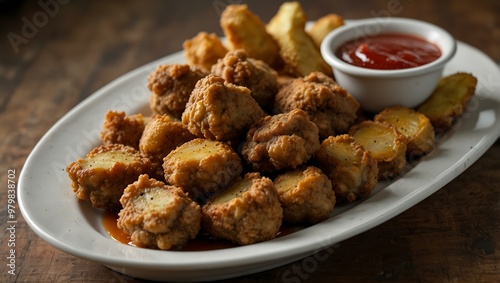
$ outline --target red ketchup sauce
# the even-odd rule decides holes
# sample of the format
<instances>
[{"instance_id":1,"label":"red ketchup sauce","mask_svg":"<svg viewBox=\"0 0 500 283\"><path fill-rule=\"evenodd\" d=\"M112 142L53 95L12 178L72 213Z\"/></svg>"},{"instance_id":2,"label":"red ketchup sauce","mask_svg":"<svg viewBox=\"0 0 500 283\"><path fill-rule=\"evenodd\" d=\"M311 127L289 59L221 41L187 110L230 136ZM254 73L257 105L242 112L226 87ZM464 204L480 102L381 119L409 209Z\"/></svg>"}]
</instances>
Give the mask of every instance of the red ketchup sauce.
<instances>
[{"instance_id":1,"label":"red ketchup sauce","mask_svg":"<svg viewBox=\"0 0 500 283\"><path fill-rule=\"evenodd\" d=\"M215 240L205 233L201 233L194 239L189 241L185 246L180 249L180 251L204 251L222 249L236 247L237 245L228 241L220 240ZM102 225L111 237L116 241L128 245L135 246L132 242L129 235L117 227L118 211L107 211L103 213L102 221ZM288 235L307 227L304 226L299 226L283 225L278 232L277 237Z\"/></svg>"},{"instance_id":2,"label":"red ketchup sauce","mask_svg":"<svg viewBox=\"0 0 500 283\"><path fill-rule=\"evenodd\" d=\"M422 38L416 36L404 34L382 34L374 36L360 38L345 43L338 48L335 53L338 58L350 64L364 68L386 70L405 69L420 66L436 60L441 56L441 51L438 46Z\"/></svg>"}]
</instances>

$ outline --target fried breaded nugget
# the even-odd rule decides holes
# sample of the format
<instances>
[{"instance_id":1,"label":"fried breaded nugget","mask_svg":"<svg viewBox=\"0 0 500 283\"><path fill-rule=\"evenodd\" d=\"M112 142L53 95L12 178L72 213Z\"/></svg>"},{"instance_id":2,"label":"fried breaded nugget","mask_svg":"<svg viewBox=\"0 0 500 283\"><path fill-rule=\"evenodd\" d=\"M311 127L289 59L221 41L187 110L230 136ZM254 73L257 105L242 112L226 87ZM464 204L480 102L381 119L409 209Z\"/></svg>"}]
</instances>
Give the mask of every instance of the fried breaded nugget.
<instances>
[{"instance_id":1,"label":"fried breaded nugget","mask_svg":"<svg viewBox=\"0 0 500 283\"><path fill-rule=\"evenodd\" d=\"M407 138L407 158L411 160L428 153L433 150L435 143L435 134L434 129L428 118L421 113L409 108L401 106L394 106L386 109L374 116L374 121L379 122L386 122L392 125Z\"/></svg>"},{"instance_id":2,"label":"fried breaded nugget","mask_svg":"<svg viewBox=\"0 0 500 283\"><path fill-rule=\"evenodd\" d=\"M219 38L215 33L199 32L194 38L187 40L183 43L184 55L188 64L195 67L200 69L205 72L209 73L212 65L214 65L217 61L219 59L225 56L228 51Z\"/></svg>"},{"instance_id":3,"label":"fried breaded nugget","mask_svg":"<svg viewBox=\"0 0 500 283\"><path fill-rule=\"evenodd\" d=\"M445 130L451 127L453 121L465 111L468 103L474 94L477 83L477 78L470 74L466 73L458 73L444 77L440 80L436 88L429 98L420 105L416 110L428 117L435 129Z\"/></svg>"},{"instance_id":4,"label":"fried breaded nugget","mask_svg":"<svg viewBox=\"0 0 500 283\"><path fill-rule=\"evenodd\" d=\"M235 178L241 174L242 170L242 164L239 156L227 143L198 138L181 145L171 152L165 157L163 166L166 181L170 184L181 187L192 198L203 203L212 194L225 187Z\"/></svg>"},{"instance_id":5,"label":"fried breaded nugget","mask_svg":"<svg viewBox=\"0 0 500 283\"><path fill-rule=\"evenodd\" d=\"M163 158L178 146L188 141L195 139L196 137L188 131L186 127L181 122L172 120L172 119L165 115L155 115L147 125L140 139L139 148L141 154L147 157L151 160L153 166L154 172L153 176L159 180L163 180Z\"/></svg>"},{"instance_id":6,"label":"fried breaded nugget","mask_svg":"<svg viewBox=\"0 0 500 283\"><path fill-rule=\"evenodd\" d=\"M332 13L324 16L315 21L310 27L307 32L313 40L317 47L320 48L322 42L324 38L328 33L344 24L343 18L341 16Z\"/></svg>"},{"instance_id":7,"label":"fried breaded nugget","mask_svg":"<svg viewBox=\"0 0 500 283\"><path fill-rule=\"evenodd\" d=\"M313 224L318 223L327 219L334 208L336 200L330 179L318 168L313 166L310 166L305 169L298 169L286 172L280 175L274 180L274 184L278 192L279 200L283 209L283 219L289 223L309 223Z\"/></svg>"},{"instance_id":8,"label":"fried breaded nugget","mask_svg":"<svg viewBox=\"0 0 500 283\"><path fill-rule=\"evenodd\" d=\"M227 53L224 58L220 59L216 64L212 66L211 73L221 77L227 82L246 87L250 90L252 96L263 109L271 109L274 101L274 97L278 91L279 87L276 74L274 72L267 64L262 61L251 58L249 58L246 51L242 49L237 49Z\"/></svg>"},{"instance_id":9,"label":"fried breaded nugget","mask_svg":"<svg viewBox=\"0 0 500 283\"><path fill-rule=\"evenodd\" d=\"M191 95L182 116L182 123L187 126L188 130L196 136L214 140L225 141L233 140L243 136L251 125L265 115L265 113L252 96L248 88L235 85L230 83L226 83L223 78L211 74L197 82Z\"/></svg>"},{"instance_id":10,"label":"fried breaded nugget","mask_svg":"<svg viewBox=\"0 0 500 283\"><path fill-rule=\"evenodd\" d=\"M372 157L377 161L378 169L378 179L381 180L397 176L403 172L407 163L406 156L407 142L406 137L402 134L393 126L387 123L381 123L367 120L353 126L349 131L349 135L353 137L355 141L362 145L365 150L369 151Z\"/></svg>"},{"instance_id":11,"label":"fried breaded nugget","mask_svg":"<svg viewBox=\"0 0 500 283\"><path fill-rule=\"evenodd\" d=\"M137 179L140 174L149 174L152 168L150 160L142 156L138 151L131 147L120 144L112 144L110 145L104 145L94 148L86 157L73 162L67 166L66 170L72 182L71 185L77 197L81 200L90 201L93 207L107 209L113 209L122 208L119 200L122 195L125 188Z\"/></svg>"},{"instance_id":12,"label":"fried breaded nugget","mask_svg":"<svg viewBox=\"0 0 500 283\"><path fill-rule=\"evenodd\" d=\"M275 98L274 109L275 113L284 113L296 108L304 110L308 115L311 121L315 123L319 130L319 135L323 139L329 136L344 133L353 125L356 119L359 108L359 102L343 88L336 83L333 79L320 72L311 72L307 77L293 79L291 82L281 88Z\"/></svg>"},{"instance_id":13,"label":"fried breaded nugget","mask_svg":"<svg viewBox=\"0 0 500 283\"><path fill-rule=\"evenodd\" d=\"M339 202L352 202L360 198L368 196L375 187L378 181L378 166L377 162L371 155L369 151L365 150L361 144L356 142L354 138L346 134L336 136L331 136L323 140L319 149L315 154L318 165L329 178L332 182L336 197Z\"/></svg>"},{"instance_id":14,"label":"fried breaded nugget","mask_svg":"<svg viewBox=\"0 0 500 283\"><path fill-rule=\"evenodd\" d=\"M248 9L247 5L228 5L221 15L220 23L224 33L227 38L227 43L230 50L243 49L247 51L249 57L264 61L266 63L274 68L278 68L282 63L279 53L279 46L275 39L267 32L265 24L255 15L250 11Z\"/></svg>"},{"instance_id":15,"label":"fried breaded nugget","mask_svg":"<svg viewBox=\"0 0 500 283\"><path fill-rule=\"evenodd\" d=\"M267 26L267 30L274 38L277 41L280 48L280 55L285 63L284 70L288 73L297 77L307 76L312 72L317 71L322 72L330 76L333 75L331 67L324 61L318 48L305 30L306 16L299 2L286 2L281 5L276 15L270 21Z\"/></svg>"},{"instance_id":16,"label":"fried breaded nugget","mask_svg":"<svg viewBox=\"0 0 500 283\"><path fill-rule=\"evenodd\" d=\"M254 170L262 172L271 172L283 169L294 169L309 160L320 145L317 125L310 121L306 113L300 109L295 109L289 112L272 116L267 116L255 123L250 129L247 134L246 139L242 147L242 155L252 166Z\"/></svg>"},{"instance_id":17,"label":"fried breaded nugget","mask_svg":"<svg viewBox=\"0 0 500 283\"><path fill-rule=\"evenodd\" d=\"M104 145L114 144L116 143L130 146L136 149L139 149L139 141L141 137L148 119L144 117L141 113L127 116L124 112L112 111L108 111L106 115L100 135Z\"/></svg>"},{"instance_id":18,"label":"fried breaded nugget","mask_svg":"<svg viewBox=\"0 0 500 283\"><path fill-rule=\"evenodd\" d=\"M175 64L170 65L159 65L156 70L149 75L147 87L151 90L150 101L150 107L154 113L162 115L167 115L175 119L180 120L190 95L198 80L208 75L200 70L192 69L189 65Z\"/></svg>"},{"instance_id":19,"label":"fried breaded nugget","mask_svg":"<svg viewBox=\"0 0 500 283\"><path fill-rule=\"evenodd\" d=\"M261 177L259 173L247 173L244 178L240 178L219 194L211 197L207 203L202 209L202 226L212 237L226 239L241 245L247 245L272 239L276 237L282 222L283 212L278 199L278 195L272 181L266 177Z\"/></svg>"},{"instance_id":20,"label":"fried breaded nugget","mask_svg":"<svg viewBox=\"0 0 500 283\"><path fill-rule=\"evenodd\" d=\"M181 247L189 240L195 238L199 231L201 226L201 210L198 204L193 201L178 187L166 185L162 182L150 178L146 175L140 175L138 180L128 186L125 190L123 195L120 199L123 208L118 215L117 226L129 235L133 244L140 247L153 248L164 250L176 249Z\"/></svg>"}]
</instances>

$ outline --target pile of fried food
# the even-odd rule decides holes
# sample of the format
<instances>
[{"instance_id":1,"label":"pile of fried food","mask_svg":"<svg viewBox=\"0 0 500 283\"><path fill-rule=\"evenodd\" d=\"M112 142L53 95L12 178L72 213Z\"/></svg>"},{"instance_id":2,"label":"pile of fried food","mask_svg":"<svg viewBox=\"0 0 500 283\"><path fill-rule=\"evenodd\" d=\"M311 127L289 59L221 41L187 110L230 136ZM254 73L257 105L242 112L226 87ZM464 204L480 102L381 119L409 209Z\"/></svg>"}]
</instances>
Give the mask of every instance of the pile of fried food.
<instances>
[{"instance_id":1,"label":"pile of fried food","mask_svg":"<svg viewBox=\"0 0 500 283\"><path fill-rule=\"evenodd\" d=\"M76 196L98 208L119 211L117 225L130 236L135 246L163 249L178 249L203 231L212 237L246 245L275 238L282 224L318 223L328 218L337 203L352 202L369 195L379 181L394 178L404 173L409 162L432 151L436 142L435 132L450 129L455 118L461 115L475 91L476 79L469 74L459 73L443 78L431 97L416 109L394 106L372 116L363 113L358 102L337 83L319 53L319 45L326 33L343 24L341 16L331 14L320 19L309 29L305 30L306 16L297 1L283 4L267 26L244 5L229 5L223 14L220 22L228 42L224 44L216 35L202 32L184 43L184 51L188 64L160 65L149 77L151 116L112 111L106 114L101 134L103 145L97 147L85 157L70 164L67 169Z\"/></svg>"}]
</instances>

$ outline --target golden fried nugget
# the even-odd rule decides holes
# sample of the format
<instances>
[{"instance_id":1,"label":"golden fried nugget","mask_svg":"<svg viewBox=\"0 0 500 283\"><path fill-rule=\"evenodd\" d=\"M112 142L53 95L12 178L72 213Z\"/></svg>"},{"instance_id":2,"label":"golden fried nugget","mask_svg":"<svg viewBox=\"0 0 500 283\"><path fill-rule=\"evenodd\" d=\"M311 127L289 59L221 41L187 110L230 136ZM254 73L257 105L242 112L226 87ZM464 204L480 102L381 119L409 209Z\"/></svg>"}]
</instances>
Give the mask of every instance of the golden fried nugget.
<instances>
[{"instance_id":1,"label":"golden fried nugget","mask_svg":"<svg viewBox=\"0 0 500 283\"><path fill-rule=\"evenodd\" d=\"M228 5L221 15L220 23L224 33L227 38L227 42L229 49L233 50L238 49L243 49L247 51L249 57L263 61L275 69L280 66L282 62L279 53L279 46L275 39L266 31L266 27L256 15L249 11L247 5Z\"/></svg>"},{"instance_id":2,"label":"golden fried nugget","mask_svg":"<svg viewBox=\"0 0 500 283\"><path fill-rule=\"evenodd\" d=\"M412 160L415 158L428 153L435 147L435 136L434 129L428 118L423 114L407 107L399 106L394 106L386 109L379 113L374 117L374 121L379 122L386 122L392 125L407 138L407 155L408 159Z\"/></svg>"},{"instance_id":3,"label":"golden fried nugget","mask_svg":"<svg viewBox=\"0 0 500 283\"><path fill-rule=\"evenodd\" d=\"M241 174L242 170L242 165L240 157L233 148L223 142L216 141L198 138L181 145L167 155L164 159L163 167L166 181L170 184L181 187L192 198L202 202L206 200L210 194L214 193L228 185L232 180Z\"/></svg>"},{"instance_id":4,"label":"golden fried nugget","mask_svg":"<svg viewBox=\"0 0 500 283\"><path fill-rule=\"evenodd\" d=\"M247 88L226 82L223 78L211 74L206 77L198 81L190 97L185 110L182 115L182 122L188 129L192 133L196 136L214 140L229 141L242 137L253 123L265 116L265 113L251 95L251 91Z\"/></svg>"},{"instance_id":5,"label":"golden fried nugget","mask_svg":"<svg viewBox=\"0 0 500 283\"><path fill-rule=\"evenodd\" d=\"M455 118L459 117L465 110L468 103L474 94L477 83L477 78L470 74L466 73L457 73L443 78L439 82L436 88L429 98L420 105L416 110L428 117L435 129L445 130L450 128Z\"/></svg>"},{"instance_id":6,"label":"golden fried nugget","mask_svg":"<svg viewBox=\"0 0 500 283\"><path fill-rule=\"evenodd\" d=\"M324 38L328 33L344 24L343 18L336 14L329 14L322 17L315 21L307 31L307 32L313 40L317 47L320 48L322 42Z\"/></svg>"},{"instance_id":7,"label":"golden fried nugget","mask_svg":"<svg viewBox=\"0 0 500 283\"><path fill-rule=\"evenodd\" d=\"M210 198L206 205L202 207L202 226L212 237L226 239L241 245L247 245L272 239L276 237L282 222L283 213L274 184L268 177L261 177L259 173L247 173L244 178L240 178L234 182L220 193Z\"/></svg>"},{"instance_id":8,"label":"golden fried nugget","mask_svg":"<svg viewBox=\"0 0 500 283\"><path fill-rule=\"evenodd\" d=\"M290 111L297 108L304 110L308 115L310 120L318 126L320 138L324 139L329 136L344 133L356 122L359 106L359 102L350 94L330 77L320 72L311 72L307 77L293 79L286 85L281 87L278 93L275 97L274 110L277 113L282 113Z\"/></svg>"},{"instance_id":9,"label":"golden fried nugget","mask_svg":"<svg viewBox=\"0 0 500 283\"><path fill-rule=\"evenodd\" d=\"M106 115L100 135L104 145L114 144L116 143L130 146L136 149L139 149L139 141L141 137L148 119L144 117L141 113L127 116L124 112L112 111L108 111Z\"/></svg>"},{"instance_id":10,"label":"golden fried nugget","mask_svg":"<svg viewBox=\"0 0 500 283\"><path fill-rule=\"evenodd\" d=\"M284 169L294 169L309 160L320 145L318 130L317 126L308 118L307 113L298 108L285 113L265 117L254 123L248 132L244 143L241 152L246 161L252 165L253 169L262 172L271 172Z\"/></svg>"},{"instance_id":11,"label":"golden fried nugget","mask_svg":"<svg viewBox=\"0 0 500 283\"><path fill-rule=\"evenodd\" d=\"M164 250L176 249L181 247L188 241L196 237L201 226L201 210L198 204L193 201L183 192L181 188L167 185L157 180L148 178L148 175L140 175L138 180L128 186L120 199L123 208L118 215L117 226L129 235L133 244L140 247L153 248Z\"/></svg>"},{"instance_id":12,"label":"golden fried nugget","mask_svg":"<svg viewBox=\"0 0 500 283\"><path fill-rule=\"evenodd\" d=\"M356 142L354 138L344 133L343 135L331 136L325 139L321 144L320 148L315 154L318 165L331 180L337 200L341 202L352 202L359 198L365 197L369 195L375 187L378 181L378 166L377 162L371 155L369 151L365 150L361 144Z\"/></svg>"},{"instance_id":13,"label":"golden fried nugget","mask_svg":"<svg viewBox=\"0 0 500 283\"><path fill-rule=\"evenodd\" d=\"M141 154L149 158L153 165L154 173L154 177L160 180L163 180L163 158L178 146L186 142L196 138L181 122L172 120L167 115L156 115L147 125L140 139L139 148Z\"/></svg>"},{"instance_id":14,"label":"golden fried nugget","mask_svg":"<svg viewBox=\"0 0 500 283\"><path fill-rule=\"evenodd\" d=\"M209 34L205 32L199 32L194 38L187 40L183 43L184 53L187 63L191 66L196 67L206 72L210 72L211 66L215 64L217 60L225 56L228 51L221 41L219 37L214 33Z\"/></svg>"},{"instance_id":15,"label":"golden fried nugget","mask_svg":"<svg viewBox=\"0 0 500 283\"><path fill-rule=\"evenodd\" d=\"M85 157L73 162L67 166L66 170L72 182L71 185L78 199L88 201L96 208L111 209L122 208L119 200L122 195L125 188L137 179L140 174L149 174L152 169L151 161L147 158L142 156L138 151L131 147L120 144L112 144L110 145L103 145L95 148Z\"/></svg>"},{"instance_id":16,"label":"golden fried nugget","mask_svg":"<svg viewBox=\"0 0 500 283\"><path fill-rule=\"evenodd\" d=\"M371 155L377 162L379 171L378 174L378 179L382 180L397 176L403 172L407 163L406 156L407 142L406 137L402 134L393 126L387 123L381 123L367 120L355 125L349 130L349 135L353 137L355 141L362 145L364 149L369 151Z\"/></svg>"},{"instance_id":17,"label":"golden fried nugget","mask_svg":"<svg viewBox=\"0 0 500 283\"><path fill-rule=\"evenodd\" d=\"M170 65L160 65L149 75L147 87L151 90L150 99L150 106L154 114L167 115L180 121L180 119L190 95L197 82L206 75L203 71L191 68L188 64L172 64Z\"/></svg>"},{"instance_id":18,"label":"golden fried nugget","mask_svg":"<svg viewBox=\"0 0 500 283\"><path fill-rule=\"evenodd\" d=\"M334 208L336 200L331 181L319 168L313 166L309 166L305 169L298 169L286 172L280 175L275 179L274 184L278 192L280 202L283 209L283 219L289 223L318 223L327 219Z\"/></svg>"},{"instance_id":19,"label":"golden fried nugget","mask_svg":"<svg viewBox=\"0 0 500 283\"><path fill-rule=\"evenodd\" d=\"M267 26L267 30L275 39L278 43L280 48L280 57L285 61L284 71L290 74L299 77L305 76L314 71L322 72L330 76L333 76L332 68L325 62L320 53L319 49L305 30L306 16L299 2L287 2L281 5L276 15L271 20Z\"/></svg>"},{"instance_id":20,"label":"golden fried nugget","mask_svg":"<svg viewBox=\"0 0 500 283\"><path fill-rule=\"evenodd\" d=\"M271 109L273 104L274 98L279 88L277 77L275 73L265 62L248 57L248 53L242 49L238 49L229 52L221 59L216 64L212 66L211 70L212 74L222 77L227 82L246 87L251 91L251 95L263 109Z\"/></svg>"}]
</instances>

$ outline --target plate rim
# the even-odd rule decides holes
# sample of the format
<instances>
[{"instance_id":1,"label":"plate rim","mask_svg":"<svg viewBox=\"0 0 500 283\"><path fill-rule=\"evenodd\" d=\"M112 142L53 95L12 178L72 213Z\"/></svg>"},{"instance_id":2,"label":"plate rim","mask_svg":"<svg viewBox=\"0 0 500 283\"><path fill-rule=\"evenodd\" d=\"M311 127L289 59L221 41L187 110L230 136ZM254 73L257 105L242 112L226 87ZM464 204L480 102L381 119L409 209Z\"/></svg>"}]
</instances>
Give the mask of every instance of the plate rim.
<instances>
[{"instance_id":1,"label":"plate rim","mask_svg":"<svg viewBox=\"0 0 500 283\"><path fill-rule=\"evenodd\" d=\"M209 263L203 262L197 262L191 265L181 262L177 264L172 262L163 262L153 263L139 260L133 261L129 258L111 258L105 255L93 255L69 245L44 230L42 223L37 223L31 216L29 209L25 207L26 203L23 195L26 191L25 184L29 182L27 174L32 163L40 153L42 147L55 132L69 122L68 117L71 117L95 101L100 99L102 95L117 85L149 69L155 68L158 64L177 59L183 54L181 50L143 65L117 78L104 86L76 105L58 120L44 135L37 143L27 158L19 176L17 194L21 214L33 231L46 242L64 252L87 260L96 262L106 265L118 265L136 268L159 268L163 270L184 268L188 269L199 268L211 269L223 263L228 263L232 266L238 266L243 263L253 262L262 257L271 257L271 260L281 258L285 255L313 253L358 234L368 230L386 221L408 209L438 190L465 170L482 155L496 140L500 132L500 124L494 126L489 134L483 135L476 149L465 155L454 163L454 167L446 169L440 175L447 177L439 179L439 185L434 189L424 189L425 194L415 192L411 195L407 195L407 199L412 201L410 205L406 202L400 202L397 210L392 210L368 224L360 223L350 230L343 233L334 240L331 236L325 236L317 241L324 241L324 246L318 246L314 243L310 242L294 252L283 250L284 246L278 250L281 254L255 254L250 257L243 258L219 259ZM480 50L465 43L457 41L459 48L467 48L490 60L494 64L492 60ZM237 249L242 250L255 249L254 245L228 249L233 251ZM264 247L283 240L274 240L257 244ZM200 252L182 252L173 252L177 253L191 256ZM327 222L314 225L313 228L319 225L323 226L333 221L331 217ZM453 170L457 174L453 176L448 171ZM362 201L370 203L372 198ZM306 234L303 230L295 233ZM167 251L155 251L164 254ZM470 162L463 162L464 158ZM224 254L228 252L216 252Z\"/></svg>"}]
</instances>

